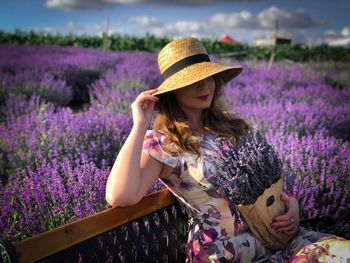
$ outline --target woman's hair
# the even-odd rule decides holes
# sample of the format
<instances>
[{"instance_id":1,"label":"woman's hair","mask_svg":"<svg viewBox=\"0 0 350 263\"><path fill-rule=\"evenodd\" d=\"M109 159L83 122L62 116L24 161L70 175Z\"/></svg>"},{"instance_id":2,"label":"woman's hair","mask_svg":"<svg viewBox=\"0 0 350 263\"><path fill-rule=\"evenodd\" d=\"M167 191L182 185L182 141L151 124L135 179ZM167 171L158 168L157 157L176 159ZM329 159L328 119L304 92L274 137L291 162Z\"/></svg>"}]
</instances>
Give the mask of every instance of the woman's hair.
<instances>
[{"instance_id":1,"label":"woman's hair","mask_svg":"<svg viewBox=\"0 0 350 263\"><path fill-rule=\"evenodd\" d=\"M185 114L178 105L174 92L169 92L159 95L159 99L155 105L155 110L157 113L153 125L153 129L162 131L177 147L176 151L188 151L192 153L196 153L198 157L200 156L200 146L198 141L190 128L190 123ZM223 85L219 79L214 76L215 86L214 96L211 107L203 110L202 119L202 126L205 131L210 132L214 132L221 136L226 138L234 143L238 142L241 137L246 134L253 127L235 113L231 113L227 110L221 95ZM169 148L168 150L174 154L175 154L174 150Z\"/></svg>"}]
</instances>

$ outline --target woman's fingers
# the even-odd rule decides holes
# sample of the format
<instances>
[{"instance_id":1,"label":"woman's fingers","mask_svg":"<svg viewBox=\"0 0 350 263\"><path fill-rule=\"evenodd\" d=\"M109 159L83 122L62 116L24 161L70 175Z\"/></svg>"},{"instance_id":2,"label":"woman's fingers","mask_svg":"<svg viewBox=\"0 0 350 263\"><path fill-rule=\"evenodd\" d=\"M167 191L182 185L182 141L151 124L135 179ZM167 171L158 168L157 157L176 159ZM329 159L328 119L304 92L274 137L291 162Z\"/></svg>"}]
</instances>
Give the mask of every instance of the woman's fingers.
<instances>
[{"instance_id":1,"label":"woman's fingers","mask_svg":"<svg viewBox=\"0 0 350 263\"><path fill-rule=\"evenodd\" d=\"M153 94L157 92L158 90L158 88L153 89L147 90L141 93L142 94Z\"/></svg>"},{"instance_id":2,"label":"woman's fingers","mask_svg":"<svg viewBox=\"0 0 350 263\"><path fill-rule=\"evenodd\" d=\"M285 204L287 209L286 213L279 216L273 218L273 223L272 221L271 228L272 228L277 232L292 233L298 229L299 223L299 211L298 204L296 203L284 193L282 191L281 197L281 201L282 199Z\"/></svg>"},{"instance_id":3,"label":"woman's fingers","mask_svg":"<svg viewBox=\"0 0 350 263\"><path fill-rule=\"evenodd\" d=\"M139 94L139 95L134 102L134 106L135 105L143 109L143 110L147 109L150 101L156 102L159 98L155 96L151 95L151 94L155 92L157 90L148 90Z\"/></svg>"},{"instance_id":4,"label":"woman's fingers","mask_svg":"<svg viewBox=\"0 0 350 263\"><path fill-rule=\"evenodd\" d=\"M274 217L272 221L271 227L275 229L277 231L285 230L286 227L291 226L298 226L299 224L299 206L297 202L293 199L290 198L284 193L281 194L281 199L285 204L287 209L286 213L279 216ZM289 228L288 231L290 230Z\"/></svg>"},{"instance_id":5,"label":"woman's fingers","mask_svg":"<svg viewBox=\"0 0 350 263\"><path fill-rule=\"evenodd\" d=\"M285 204L287 208L287 212L286 213L279 216L274 217L275 222L276 221L280 221L289 220L293 215L293 211L290 210L290 199L286 194L282 192L281 197L281 199Z\"/></svg>"},{"instance_id":6,"label":"woman's fingers","mask_svg":"<svg viewBox=\"0 0 350 263\"><path fill-rule=\"evenodd\" d=\"M276 230L283 227L288 226L293 223L291 221L289 218L289 220L277 221L271 224L271 228L276 229Z\"/></svg>"},{"instance_id":7,"label":"woman's fingers","mask_svg":"<svg viewBox=\"0 0 350 263\"><path fill-rule=\"evenodd\" d=\"M283 232L290 231L294 229L296 225L295 223L291 223L287 225L279 228L274 229L279 232Z\"/></svg>"},{"instance_id":8,"label":"woman's fingers","mask_svg":"<svg viewBox=\"0 0 350 263\"><path fill-rule=\"evenodd\" d=\"M288 232L293 231L293 230L298 228L299 224L298 220L292 217L287 220L275 222L271 224L271 228L272 228L277 232Z\"/></svg>"},{"instance_id":9,"label":"woman's fingers","mask_svg":"<svg viewBox=\"0 0 350 263\"><path fill-rule=\"evenodd\" d=\"M291 224L293 225L297 225L299 224L298 219L297 219L293 217L288 217L290 218L286 218L286 220L278 221L273 221L273 222L270 226L273 228L279 228L291 225Z\"/></svg>"},{"instance_id":10,"label":"woman's fingers","mask_svg":"<svg viewBox=\"0 0 350 263\"><path fill-rule=\"evenodd\" d=\"M143 110L147 110L149 107L151 101L156 102L159 98L156 97L152 95L144 94L143 95L140 99L139 103L138 104L141 108Z\"/></svg>"},{"instance_id":11,"label":"woman's fingers","mask_svg":"<svg viewBox=\"0 0 350 263\"><path fill-rule=\"evenodd\" d=\"M159 98L153 95L158 89L151 89L153 90L148 90L140 93L131 105L132 112L134 124L149 125L150 120L151 120L154 104Z\"/></svg>"},{"instance_id":12,"label":"woman's fingers","mask_svg":"<svg viewBox=\"0 0 350 263\"><path fill-rule=\"evenodd\" d=\"M143 96L140 96L139 100L146 100L146 99L155 101L159 99L158 97L148 94L144 93L144 94L141 95Z\"/></svg>"}]
</instances>

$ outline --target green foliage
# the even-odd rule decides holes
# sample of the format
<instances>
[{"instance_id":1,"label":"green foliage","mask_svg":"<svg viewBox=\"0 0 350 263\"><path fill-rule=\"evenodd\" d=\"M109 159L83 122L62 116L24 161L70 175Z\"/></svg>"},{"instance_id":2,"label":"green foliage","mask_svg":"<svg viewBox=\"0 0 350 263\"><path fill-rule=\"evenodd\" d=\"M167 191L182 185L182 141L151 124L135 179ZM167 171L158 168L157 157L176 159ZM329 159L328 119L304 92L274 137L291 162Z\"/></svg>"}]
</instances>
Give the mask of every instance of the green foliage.
<instances>
[{"instance_id":1,"label":"green foliage","mask_svg":"<svg viewBox=\"0 0 350 263\"><path fill-rule=\"evenodd\" d=\"M141 89L145 87L145 84L141 82L136 80L123 79L115 82L112 87L114 89L121 89L125 88L134 89Z\"/></svg>"},{"instance_id":2,"label":"green foliage","mask_svg":"<svg viewBox=\"0 0 350 263\"><path fill-rule=\"evenodd\" d=\"M147 34L143 37L114 34L109 36L106 32L101 36L91 36L86 34L79 36L70 34L64 35L56 34L36 33L32 31L27 32L16 29L14 33L8 33L0 30L0 43L7 43L23 45L48 45L71 46L99 49L103 51L121 51L125 50L157 52L172 39L165 37L158 37ZM316 47L310 47L299 44L285 44L276 46L275 60L287 59L300 62L340 61L350 62L350 49L338 47L330 47L324 44ZM274 47L269 47L249 46L245 44L241 44L233 45L229 43L223 43L216 39L210 39L204 38L202 41L209 54L224 54L236 56L240 59L265 60L269 60ZM241 54L233 54L236 52Z\"/></svg>"}]
</instances>

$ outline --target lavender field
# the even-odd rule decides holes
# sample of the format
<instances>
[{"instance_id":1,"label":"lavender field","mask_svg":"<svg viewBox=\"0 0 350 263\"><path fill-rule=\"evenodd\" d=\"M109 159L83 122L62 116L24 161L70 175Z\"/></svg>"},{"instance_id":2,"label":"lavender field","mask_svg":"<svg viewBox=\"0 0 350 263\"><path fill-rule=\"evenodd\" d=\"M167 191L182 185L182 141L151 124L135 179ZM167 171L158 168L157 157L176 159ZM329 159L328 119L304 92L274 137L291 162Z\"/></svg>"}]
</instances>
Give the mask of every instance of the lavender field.
<instances>
[{"instance_id":1,"label":"lavender field","mask_svg":"<svg viewBox=\"0 0 350 263\"><path fill-rule=\"evenodd\" d=\"M140 91L156 87L162 80L157 68L157 53L120 52L106 53L90 49L67 47L39 47L0 45L0 216L0 235L12 241L20 240L109 208L104 198L105 186L109 171L132 126L130 104ZM338 219L333 233L340 229L350 232L350 64L313 64L275 63L271 71L267 71L267 61L237 61L212 57L212 60L227 64L240 64L245 68L240 76L228 84L225 89L225 98L229 109L240 114L263 132L282 158L285 182L284 190L300 197L302 219L329 214ZM164 187L158 182L150 191Z\"/></svg>"}]
</instances>

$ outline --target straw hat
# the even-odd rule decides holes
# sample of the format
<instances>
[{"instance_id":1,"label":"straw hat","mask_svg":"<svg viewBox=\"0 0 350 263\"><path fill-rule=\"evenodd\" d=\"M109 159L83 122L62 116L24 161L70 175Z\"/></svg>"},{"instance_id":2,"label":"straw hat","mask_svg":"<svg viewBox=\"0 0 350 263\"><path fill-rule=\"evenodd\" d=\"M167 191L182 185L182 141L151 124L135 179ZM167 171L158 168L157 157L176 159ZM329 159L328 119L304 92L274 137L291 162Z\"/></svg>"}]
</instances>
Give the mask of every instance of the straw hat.
<instances>
[{"instance_id":1,"label":"straw hat","mask_svg":"<svg viewBox=\"0 0 350 263\"><path fill-rule=\"evenodd\" d=\"M158 91L152 95L157 95L184 87L216 74L221 80L223 84L224 84L236 77L242 70L242 66L225 66L211 62L209 57L201 41L196 38L190 37L175 39L163 47L158 56L158 63L161 75L165 78L163 82L158 88Z\"/></svg>"}]
</instances>

